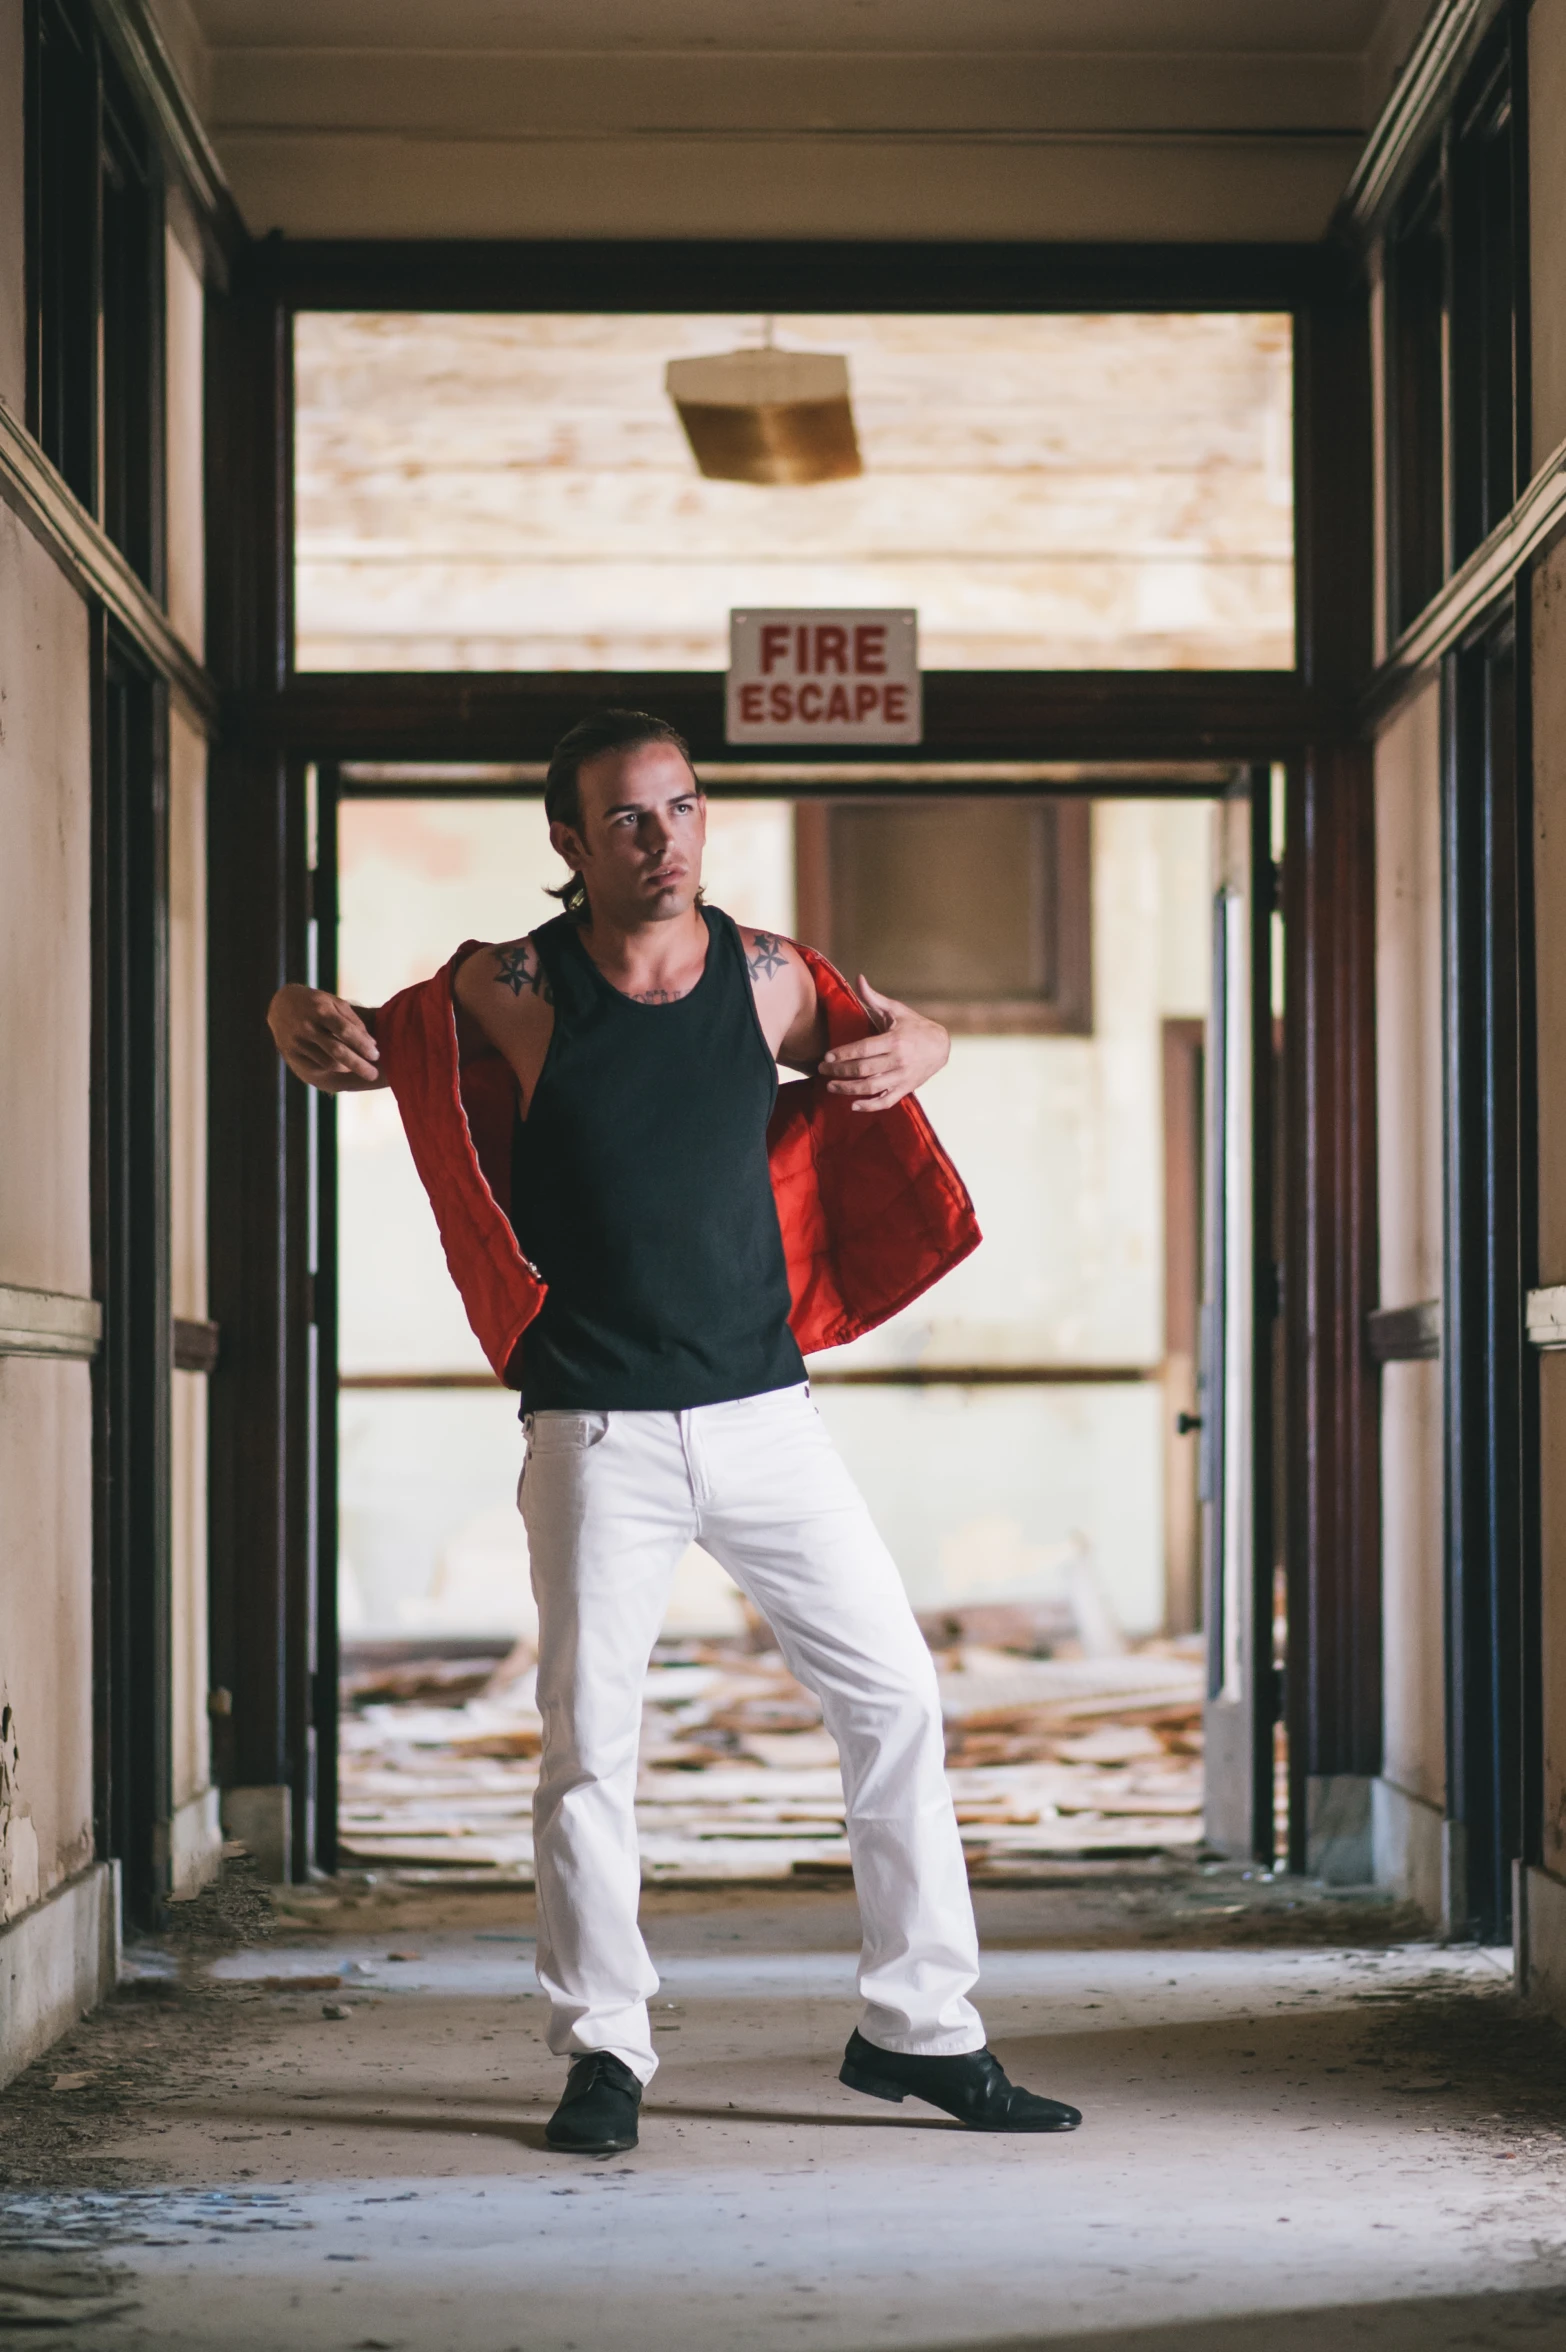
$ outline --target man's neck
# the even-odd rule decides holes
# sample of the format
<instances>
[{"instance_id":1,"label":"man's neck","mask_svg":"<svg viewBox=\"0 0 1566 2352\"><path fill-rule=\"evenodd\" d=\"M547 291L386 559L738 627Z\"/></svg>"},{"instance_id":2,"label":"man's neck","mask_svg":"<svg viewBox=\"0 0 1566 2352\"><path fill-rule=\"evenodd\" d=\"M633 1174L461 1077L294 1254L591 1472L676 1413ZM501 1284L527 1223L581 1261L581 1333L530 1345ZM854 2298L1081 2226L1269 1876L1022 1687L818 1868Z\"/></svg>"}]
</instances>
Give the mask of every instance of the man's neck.
<instances>
[{"instance_id":1,"label":"man's neck","mask_svg":"<svg viewBox=\"0 0 1566 2352\"><path fill-rule=\"evenodd\" d=\"M594 964L617 989L640 1000L673 999L688 993L702 974L708 947L708 932L700 908L694 905L681 917L624 925L588 909L580 930L582 943Z\"/></svg>"}]
</instances>

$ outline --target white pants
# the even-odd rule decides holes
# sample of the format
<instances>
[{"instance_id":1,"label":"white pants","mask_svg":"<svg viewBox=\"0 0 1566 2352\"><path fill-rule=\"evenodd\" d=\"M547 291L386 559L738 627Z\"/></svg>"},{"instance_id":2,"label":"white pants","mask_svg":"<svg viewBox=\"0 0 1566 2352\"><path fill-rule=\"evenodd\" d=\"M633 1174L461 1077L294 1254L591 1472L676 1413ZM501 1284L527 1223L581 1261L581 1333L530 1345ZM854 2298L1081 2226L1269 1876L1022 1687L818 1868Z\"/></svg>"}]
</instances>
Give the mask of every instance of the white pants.
<instances>
[{"instance_id":1,"label":"white pants","mask_svg":"<svg viewBox=\"0 0 1566 2352\"><path fill-rule=\"evenodd\" d=\"M520 1493L540 1622L538 1693L544 1741L534 1817L538 1909L537 1974L552 2003L548 2045L558 2055L609 2050L646 2083L656 2070L646 2004L658 1981L637 1924L640 1878L634 1810L643 1681L677 1562L695 1539L722 1564L765 1615L795 1676L818 1697L839 1749L863 1941L859 1978L865 2038L897 2053L952 2055L982 2048L985 2031L967 1995L978 1974L977 1942L963 1856L943 1766L943 1735L934 1668L892 1560L803 1387L681 1411L543 1412L532 1416Z\"/></svg>"}]
</instances>

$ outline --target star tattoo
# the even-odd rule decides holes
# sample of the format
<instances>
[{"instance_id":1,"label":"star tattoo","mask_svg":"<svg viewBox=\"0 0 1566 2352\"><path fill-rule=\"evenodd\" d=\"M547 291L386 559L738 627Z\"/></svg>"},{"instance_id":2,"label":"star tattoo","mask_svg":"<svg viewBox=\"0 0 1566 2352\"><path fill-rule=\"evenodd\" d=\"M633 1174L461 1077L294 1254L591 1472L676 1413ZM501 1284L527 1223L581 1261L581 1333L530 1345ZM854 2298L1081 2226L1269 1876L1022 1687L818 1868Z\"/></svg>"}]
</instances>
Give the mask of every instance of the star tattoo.
<instances>
[{"instance_id":1,"label":"star tattoo","mask_svg":"<svg viewBox=\"0 0 1566 2352\"><path fill-rule=\"evenodd\" d=\"M508 988L514 997L519 997L524 987L530 988L543 1002L553 1004L553 997L546 975L529 939L494 951L496 982Z\"/></svg>"},{"instance_id":2,"label":"star tattoo","mask_svg":"<svg viewBox=\"0 0 1566 2352\"><path fill-rule=\"evenodd\" d=\"M754 936L753 950L748 959L748 966L754 984L769 978L785 968L786 959L778 936L758 931Z\"/></svg>"}]
</instances>

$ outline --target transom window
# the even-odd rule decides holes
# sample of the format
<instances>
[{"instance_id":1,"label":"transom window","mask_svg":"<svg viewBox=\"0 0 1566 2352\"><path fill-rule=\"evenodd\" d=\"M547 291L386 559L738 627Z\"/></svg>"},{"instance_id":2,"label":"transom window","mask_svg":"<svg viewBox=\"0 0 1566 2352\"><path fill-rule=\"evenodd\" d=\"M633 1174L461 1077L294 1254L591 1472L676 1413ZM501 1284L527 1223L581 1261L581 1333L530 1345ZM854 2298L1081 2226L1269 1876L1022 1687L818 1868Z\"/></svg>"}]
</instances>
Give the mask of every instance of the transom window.
<instances>
[{"instance_id":1,"label":"transom window","mask_svg":"<svg viewBox=\"0 0 1566 2352\"><path fill-rule=\"evenodd\" d=\"M302 313L296 321L297 666L307 670L715 671L725 667L731 606L916 606L922 663L929 669L1268 669L1294 664L1291 320L1284 314L799 315L770 322L780 349L843 354L863 472L854 478L782 485L703 478L664 384L667 363L761 343L761 318L705 314L434 314Z\"/></svg>"}]
</instances>

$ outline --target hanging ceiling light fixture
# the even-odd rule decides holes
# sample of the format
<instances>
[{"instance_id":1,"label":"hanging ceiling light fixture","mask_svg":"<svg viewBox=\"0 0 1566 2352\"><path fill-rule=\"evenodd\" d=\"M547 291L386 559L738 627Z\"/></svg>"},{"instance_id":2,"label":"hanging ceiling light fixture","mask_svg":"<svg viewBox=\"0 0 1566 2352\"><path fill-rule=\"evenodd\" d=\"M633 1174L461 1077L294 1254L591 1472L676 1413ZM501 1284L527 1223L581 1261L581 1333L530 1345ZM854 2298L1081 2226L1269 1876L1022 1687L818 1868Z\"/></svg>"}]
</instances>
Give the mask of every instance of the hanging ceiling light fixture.
<instances>
[{"instance_id":1,"label":"hanging ceiling light fixture","mask_svg":"<svg viewBox=\"0 0 1566 2352\"><path fill-rule=\"evenodd\" d=\"M863 470L850 401L847 359L838 353L784 351L775 347L768 318L763 345L722 354L668 362L665 382L701 473L708 478L776 485L803 485L858 476Z\"/></svg>"}]
</instances>

